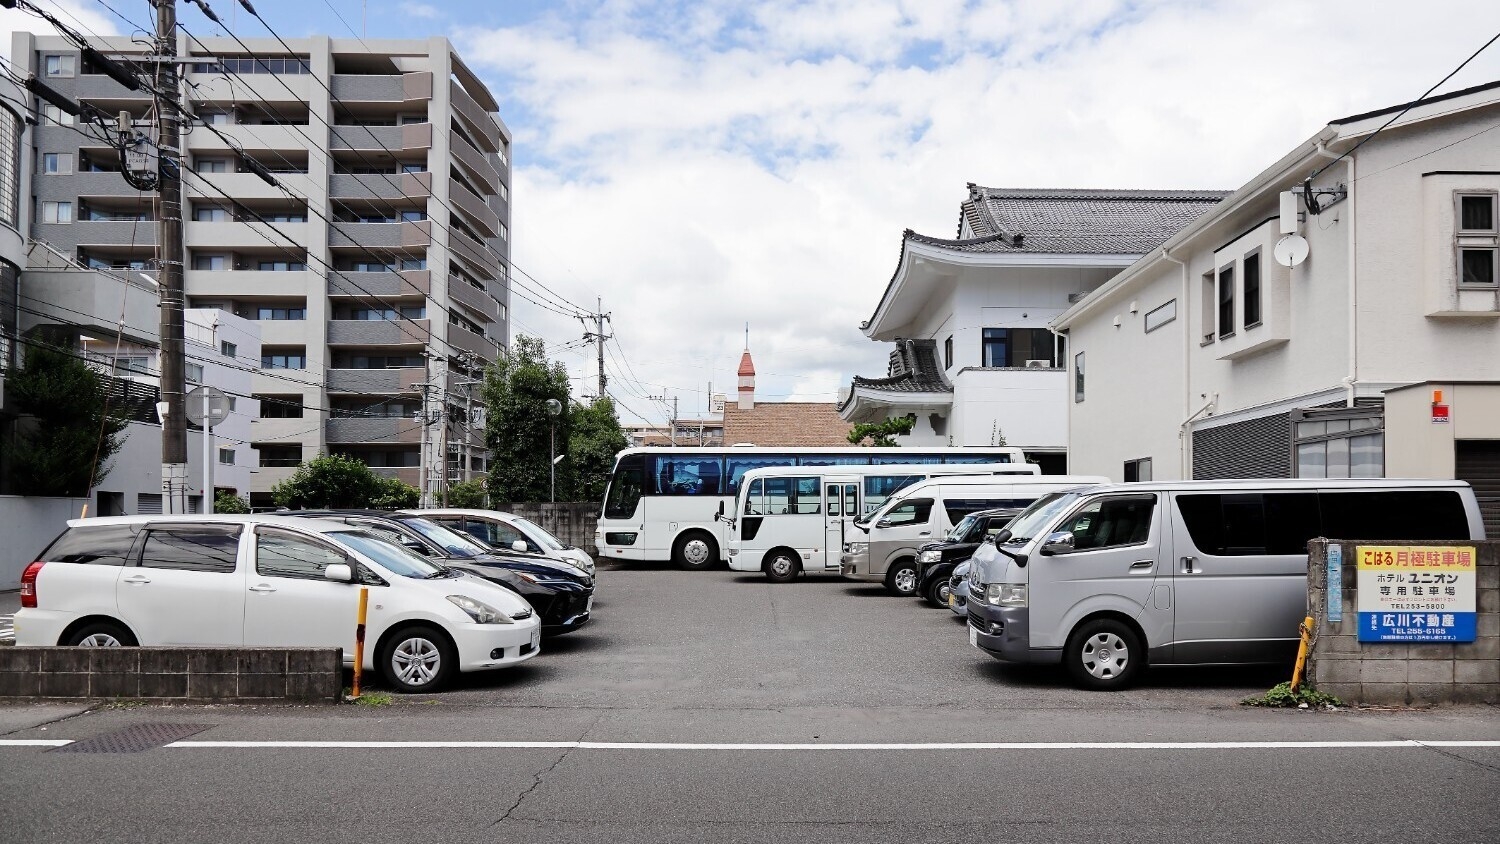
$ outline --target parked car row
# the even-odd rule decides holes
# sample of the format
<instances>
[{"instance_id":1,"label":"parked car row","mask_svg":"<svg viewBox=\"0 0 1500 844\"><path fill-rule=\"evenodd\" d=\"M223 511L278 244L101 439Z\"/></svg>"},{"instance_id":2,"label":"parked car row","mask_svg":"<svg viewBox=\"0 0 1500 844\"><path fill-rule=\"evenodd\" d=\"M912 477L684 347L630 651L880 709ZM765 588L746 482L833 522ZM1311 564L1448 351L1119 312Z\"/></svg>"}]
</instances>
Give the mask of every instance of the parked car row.
<instances>
[{"instance_id":1,"label":"parked car row","mask_svg":"<svg viewBox=\"0 0 1500 844\"><path fill-rule=\"evenodd\" d=\"M479 511L442 511L436 514L459 531L425 517L426 510L396 513L322 510L236 516L138 516L71 520L66 530L22 573L21 609L15 615L16 642L21 645L122 646L128 645L341 647L346 665L353 666L358 586L375 591L368 603L364 668L377 671L395 690L425 692L444 686L456 673L508 667L538 656L542 637L576 630L591 620L595 584L591 567L535 525L511 545L498 548L476 539L475 532L493 522L516 530L508 515Z\"/></svg>"}]
</instances>

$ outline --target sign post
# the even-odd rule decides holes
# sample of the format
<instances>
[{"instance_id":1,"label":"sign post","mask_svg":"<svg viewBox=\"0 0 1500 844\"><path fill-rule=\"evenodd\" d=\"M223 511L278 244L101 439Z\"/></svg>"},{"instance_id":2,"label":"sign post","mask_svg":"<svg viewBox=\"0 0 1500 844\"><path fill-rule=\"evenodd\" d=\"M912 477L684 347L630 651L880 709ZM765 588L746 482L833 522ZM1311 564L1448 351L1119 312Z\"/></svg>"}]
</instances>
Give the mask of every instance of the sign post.
<instances>
[{"instance_id":1,"label":"sign post","mask_svg":"<svg viewBox=\"0 0 1500 844\"><path fill-rule=\"evenodd\" d=\"M213 475L214 461L212 428L224 420L228 413L228 397L222 390L205 384L194 389L187 396L187 419L202 428L203 464L203 506L200 510L205 514L212 514L214 505Z\"/></svg>"},{"instance_id":2,"label":"sign post","mask_svg":"<svg viewBox=\"0 0 1500 844\"><path fill-rule=\"evenodd\" d=\"M1358 596L1359 641L1421 643L1474 642L1477 634L1476 589L1477 549L1473 546L1360 546L1356 547Z\"/></svg>"}]
</instances>

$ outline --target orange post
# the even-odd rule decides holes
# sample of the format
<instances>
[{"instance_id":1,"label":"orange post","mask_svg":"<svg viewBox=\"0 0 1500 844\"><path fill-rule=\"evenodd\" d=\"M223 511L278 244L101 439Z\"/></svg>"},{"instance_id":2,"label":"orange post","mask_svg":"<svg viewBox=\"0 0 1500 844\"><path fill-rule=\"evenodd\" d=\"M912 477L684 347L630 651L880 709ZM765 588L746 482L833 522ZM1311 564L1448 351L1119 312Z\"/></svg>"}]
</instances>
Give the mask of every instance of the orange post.
<instances>
[{"instance_id":1,"label":"orange post","mask_svg":"<svg viewBox=\"0 0 1500 844\"><path fill-rule=\"evenodd\" d=\"M361 693L361 688L368 602L368 587L361 587L359 593L356 634L354 667L352 689L352 697L357 699Z\"/></svg>"},{"instance_id":2,"label":"orange post","mask_svg":"<svg viewBox=\"0 0 1500 844\"><path fill-rule=\"evenodd\" d=\"M1307 659L1314 622L1313 617L1307 616L1299 626L1301 636L1299 648L1291 684L1291 691L1296 692L1302 683Z\"/></svg>"}]
</instances>

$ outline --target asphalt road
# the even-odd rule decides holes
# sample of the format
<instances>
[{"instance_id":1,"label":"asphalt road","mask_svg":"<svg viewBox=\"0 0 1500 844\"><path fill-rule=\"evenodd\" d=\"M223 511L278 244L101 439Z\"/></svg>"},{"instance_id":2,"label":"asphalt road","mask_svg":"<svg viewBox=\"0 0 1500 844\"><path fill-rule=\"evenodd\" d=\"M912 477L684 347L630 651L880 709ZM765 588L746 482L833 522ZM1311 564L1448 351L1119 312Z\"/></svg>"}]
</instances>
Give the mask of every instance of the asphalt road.
<instances>
[{"instance_id":1,"label":"asphalt road","mask_svg":"<svg viewBox=\"0 0 1500 844\"><path fill-rule=\"evenodd\" d=\"M630 569L602 571L594 625L545 644L543 656L506 674L467 677L456 690L379 707L147 707L83 711L76 707L0 707L0 741L84 739L148 722L204 725L182 745L125 754L62 753L40 746L0 746L0 826L9 841L566 841L570 842L1247 841L1312 837L1321 841L1500 842L1500 714L1490 708L1425 712L1268 712L1237 707L1237 700L1281 680L1282 671L1157 671L1139 688L1116 694L1078 692L1056 672L1007 668L970 649L960 620L874 588L825 579L775 586L747 575ZM307 745L373 741L398 743L384 747ZM204 742L251 742L256 746L212 746Z\"/></svg>"}]
</instances>

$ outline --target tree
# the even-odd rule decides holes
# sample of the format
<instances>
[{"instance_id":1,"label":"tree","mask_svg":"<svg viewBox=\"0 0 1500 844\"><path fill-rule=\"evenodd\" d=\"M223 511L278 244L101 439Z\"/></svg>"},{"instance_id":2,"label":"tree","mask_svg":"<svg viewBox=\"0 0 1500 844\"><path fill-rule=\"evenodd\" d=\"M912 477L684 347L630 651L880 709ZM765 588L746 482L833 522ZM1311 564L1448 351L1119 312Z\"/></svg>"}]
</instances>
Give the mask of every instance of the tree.
<instances>
[{"instance_id":1,"label":"tree","mask_svg":"<svg viewBox=\"0 0 1500 844\"><path fill-rule=\"evenodd\" d=\"M214 504L214 512L218 514L246 514L250 512L250 508L244 499L229 492L220 490L216 493Z\"/></svg>"},{"instance_id":2,"label":"tree","mask_svg":"<svg viewBox=\"0 0 1500 844\"><path fill-rule=\"evenodd\" d=\"M6 382L6 394L16 412L32 418L18 421L12 438L0 443L6 463L11 467L12 489L20 494L48 496L85 496L109 474L111 458L122 448L127 421L116 407L109 407L103 378L77 355L62 347L40 343L27 346L24 365L13 372Z\"/></svg>"},{"instance_id":3,"label":"tree","mask_svg":"<svg viewBox=\"0 0 1500 844\"><path fill-rule=\"evenodd\" d=\"M395 478L376 477L376 489L367 506L376 509L394 510L416 508L420 503L420 489Z\"/></svg>"},{"instance_id":4,"label":"tree","mask_svg":"<svg viewBox=\"0 0 1500 844\"><path fill-rule=\"evenodd\" d=\"M848 433L848 441L855 445L865 445L865 439L871 439L869 445L879 447L891 447L901 445L894 436L911 434L915 420L910 417L888 418L880 423L859 423Z\"/></svg>"},{"instance_id":5,"label":"tree","mask_svg":"<svg viewBox=\"0 0 1500 844\"><path fill-rule=\"evenodd\" d=\"M355 458L341 455L321 455L300 466L291 477L273 486L272 496L278 506L294 509L321 508L355 508L371 506L371 501L382 491L380 478L372 472L368 466Z\"/></svg>"},{"instance_id":6,"label":"tree","mask_svg":"<svg viewBox=\"0 0 1500 844\"><path fill-rule=\"evenodd\" d=\"M448 487L446 498L446 503L448 507L477 509L485 507L485 483L481 478L452 484Z\"/></svg>"},{"instance_id":7,"label":"tree","mask_svg":"<svg viewBox=\"0 0 1500 844\"><path fill-rule=\"evenodd\" d=\"M566 460L571 466L570 476L574 479L567 498L574 501L602 501L617 453L627 447L628 442L617 418L613 401L607 397L600 397L589 405L574 410Z\"/></svg>"},{"instance_id":8,"label":"tree","mask_svg":"<svg viewBox=\"0 0 1500 844\"><path fill-rule=\"evenodd\" d=\"M560 451L569 447L572 430L572 412L569 393L570 382L565 367L559 362L547 362L544 340L523 335L517 337L510 354L487 369L481 394L486 408L486 442L493 464L487 483L491 501L548 501L551 493L551 434L555 423L556 447ZM566 460L557 467L557 488L560 494L572 487L571 464ZM548 414L547 402L550 398L561 403L563 411L555 418Z\"/></svg>"}]
</instances>

